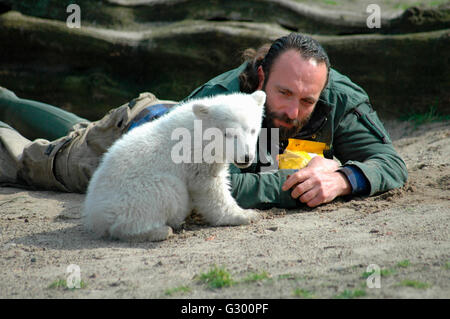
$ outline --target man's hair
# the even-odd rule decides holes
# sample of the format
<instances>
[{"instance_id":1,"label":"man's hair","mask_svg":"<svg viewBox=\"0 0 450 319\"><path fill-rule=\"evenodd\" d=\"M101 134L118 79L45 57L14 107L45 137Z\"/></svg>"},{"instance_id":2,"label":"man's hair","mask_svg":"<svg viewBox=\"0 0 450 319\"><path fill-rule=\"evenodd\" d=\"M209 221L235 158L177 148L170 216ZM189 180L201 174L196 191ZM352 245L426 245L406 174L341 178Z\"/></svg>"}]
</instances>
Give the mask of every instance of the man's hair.
<instances>
[{"instance_id":1,"label":"man's hair","mask_svg":"<svg viewBox=\"0 0 450 319\"><path fill-rule=\"evenodd\" d=\"M258 50L250 49L245 50L243 54L243 59L248 62L246 69L239 75L240 87L241 92L252 93L257 89L259 83L258 72L258 67L261 66L264 72L265 82L268 80L273 63L280 54L288 50L293 49L298 51L304 59L313 59L318 63L325 63L327 68L327 76L324 88L327 86L330 69L330 62L327 54L320 44L309 36L297 33L292 33L288 35L280 38L271 44L266 44L260 47Z\"/></svg>"}]
</instances>

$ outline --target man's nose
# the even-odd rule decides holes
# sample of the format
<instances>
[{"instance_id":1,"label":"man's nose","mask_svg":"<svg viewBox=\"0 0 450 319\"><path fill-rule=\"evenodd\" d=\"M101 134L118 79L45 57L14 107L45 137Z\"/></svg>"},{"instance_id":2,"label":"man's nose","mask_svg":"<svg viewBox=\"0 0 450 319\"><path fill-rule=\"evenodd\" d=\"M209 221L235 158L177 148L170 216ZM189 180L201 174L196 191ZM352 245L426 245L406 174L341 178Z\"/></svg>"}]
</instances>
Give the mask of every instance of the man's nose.
<instances>
[{"instance_id":1,"label":"man's nose","mask_svg":"<svg viewBox=\"0 0 450 319\"><path fill-rule=\"evenodd\" d=\"M287 105L286 111L286 115L292 120L293 120L297 119L299 112L299 104L296 102L294 101Z\"/></svg>"}]
</instances>

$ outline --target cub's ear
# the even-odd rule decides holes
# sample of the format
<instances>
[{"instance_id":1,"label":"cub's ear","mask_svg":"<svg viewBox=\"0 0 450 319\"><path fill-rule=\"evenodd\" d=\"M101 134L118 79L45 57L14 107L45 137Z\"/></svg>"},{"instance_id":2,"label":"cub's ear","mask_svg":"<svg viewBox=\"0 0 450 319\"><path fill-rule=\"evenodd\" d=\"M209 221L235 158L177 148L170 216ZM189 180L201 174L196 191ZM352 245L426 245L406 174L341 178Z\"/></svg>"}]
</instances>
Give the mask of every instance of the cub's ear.
<instances>
[{"instance_id":1,"label":"cub's ear","mask_svg":"<svg viewBox=\"0 0 450 319\"><path fill-rule=\"evenodd\" d=\"M255 100L259 106L264 106L265 101L266 99L266 95L264 91L258 90L251 94L251 95Z\"/></svg>"},{"instance_id":2,"label":"cub's ear","mask_svg":"<svg viewBox=\"0 0 450 319\"><path fill-rule=\"evenodd\" d=\"M209 114L209 110L208 106L200 104L194 104L192 107L194 113L197 118L201 119L205 119L207 118Z\"/></svg>"}]
</instances>

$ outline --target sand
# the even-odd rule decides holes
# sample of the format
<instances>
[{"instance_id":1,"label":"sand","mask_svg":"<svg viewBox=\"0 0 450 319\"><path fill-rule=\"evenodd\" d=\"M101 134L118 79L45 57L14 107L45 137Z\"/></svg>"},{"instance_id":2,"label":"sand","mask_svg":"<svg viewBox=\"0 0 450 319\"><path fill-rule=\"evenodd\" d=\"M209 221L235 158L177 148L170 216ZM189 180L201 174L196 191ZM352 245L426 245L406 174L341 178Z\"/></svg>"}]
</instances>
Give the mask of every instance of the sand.
<instances>
[{"instance_id":1,"label":"sand","mask_svg":"<svg viewBox=\"0 0 450 319\"><path fill-rule=\"evenodd\" d=\"M450 211L450 129L448 122L426 124L418 127L404 122L385 122L397 149L407 164L410 178L404 187L370 198L339 199L329 204L312 209L286 210L276 209L261 211L262 219L253 225L234 227L211 227L202 223L197 216L190 217L183 229L166 241L155 243L131 243L93 238L82 226L79 213L85 195L45 191L32 191L15 188L0 188L0 298L285 298L450 298L450 246L449 233ZM226 270L233 280L233 285L213 289L200 280L202 274L207 273L215 267ZM81 279L81 287L69 289L72 278ZM369 264L381 271L370 274ZM68 268L80 272L67 272Z\"/></svg>"}]
</instances>

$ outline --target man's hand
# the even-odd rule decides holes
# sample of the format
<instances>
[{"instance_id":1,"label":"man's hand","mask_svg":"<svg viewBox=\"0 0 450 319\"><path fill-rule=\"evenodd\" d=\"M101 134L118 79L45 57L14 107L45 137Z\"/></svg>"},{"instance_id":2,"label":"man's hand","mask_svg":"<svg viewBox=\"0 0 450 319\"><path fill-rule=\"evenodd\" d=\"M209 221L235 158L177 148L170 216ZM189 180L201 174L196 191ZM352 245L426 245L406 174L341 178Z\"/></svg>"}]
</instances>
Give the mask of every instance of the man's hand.
<instances>
[{"instance_id":1,"label":"man's hand","mask_svg":"<svg viewBox=\"0 0 450 319\"><path fill-rule=\"evenodd\" d=\"M281 190L285 191L292 188L291 196L294 198L299 198L300 201L306 204L310 207L314 207L324 203L330 202L334 199L339 196L350 194L352 189L350 184L346 177L341 173L337 171L339 167L338 163L332 160L317 156L310 161L306 167L289 176L283 185Z\"/></svg>"}]
</instances>

